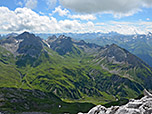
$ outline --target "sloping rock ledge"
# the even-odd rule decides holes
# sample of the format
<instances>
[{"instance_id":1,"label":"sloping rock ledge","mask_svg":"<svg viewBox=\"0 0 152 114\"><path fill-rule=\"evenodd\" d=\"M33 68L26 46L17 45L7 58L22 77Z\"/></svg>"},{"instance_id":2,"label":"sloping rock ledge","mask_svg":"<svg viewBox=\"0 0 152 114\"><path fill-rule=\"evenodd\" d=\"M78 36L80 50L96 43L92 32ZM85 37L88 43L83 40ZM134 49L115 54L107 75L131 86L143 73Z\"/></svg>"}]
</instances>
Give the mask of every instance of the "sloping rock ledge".
<instances>
[{"instance_id":1,"label":"sloping rock ledge","mask_svg":"<svg viewBox=\"0 0 152 114\"><path fill-rule=\"evenodd\" d=\"M126 105L120 106L113 106L109 108L105 108L104 106L99 105L93 108L87 113L81 113L81 112L77 114L152 114L152 94L150 93L146 90L144 90L144 97L139 100L137 100L131 99Z\"/></svg>"}]
</instances>

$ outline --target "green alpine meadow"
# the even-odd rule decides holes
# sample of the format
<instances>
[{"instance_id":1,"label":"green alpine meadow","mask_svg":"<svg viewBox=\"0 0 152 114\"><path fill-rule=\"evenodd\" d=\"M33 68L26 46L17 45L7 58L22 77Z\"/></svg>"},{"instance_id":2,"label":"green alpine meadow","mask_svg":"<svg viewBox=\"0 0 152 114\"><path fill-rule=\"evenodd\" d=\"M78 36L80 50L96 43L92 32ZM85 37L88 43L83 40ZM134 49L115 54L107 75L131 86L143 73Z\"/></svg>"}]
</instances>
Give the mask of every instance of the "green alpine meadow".
<instances>
[{"instance_id":1,"label":"green alpine meadow","mask_svg":"<svg viewBox=\"0 0 152 114\"><path fill-rule=\"evenodd\" d=\"M125 102L132 98L135 98L142 94L144 89L152 89L152 68L146 63L142 60L125 49L120 47L115 44L106 45L102 46L92 43L85 42L84 40L76 40L71 37L63 35L58 36L58 37L54 35L49 37L45 40L34 34L28 32L24 32L18 35L11 35L0 40L0 111L6 113L39 112L44 112L54 114L61 114L66 113L75 114L79 112L87 112L91 108L96 105L101 104L107 106L112 106L108 103L118 102L118 106L120 101Z\"/></svg>"}]
</instances>

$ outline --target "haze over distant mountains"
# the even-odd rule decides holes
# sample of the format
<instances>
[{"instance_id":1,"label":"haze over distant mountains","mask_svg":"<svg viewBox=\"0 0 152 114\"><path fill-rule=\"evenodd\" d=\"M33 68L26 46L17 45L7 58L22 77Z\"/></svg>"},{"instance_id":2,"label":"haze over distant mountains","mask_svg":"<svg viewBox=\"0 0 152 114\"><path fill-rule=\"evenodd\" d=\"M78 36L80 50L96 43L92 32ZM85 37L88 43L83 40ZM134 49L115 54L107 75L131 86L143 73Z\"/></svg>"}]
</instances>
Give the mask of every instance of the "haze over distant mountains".
<instances>
[{"instance_id":1,"label":"haze over distant mountains","mask_svg":"<svg viewBox=\"0 0 152 114\"><path fill-rule=\"evenodd\" d=\"M114 43L126 49L137 56L143 60L148 64L151 66L152 66L152 33L150 32L146 34L142 34L126 35L121 34L111 31L113 32L105 33L99 33L101 32L95 33L81 33L83 34L75 33L65 33L65 35L73 38L77 40L83 40L87 42L94 43L99 45L104 46L108 44L109 45ZM41 37L45 39L54 34L36 34ZM54 35L58 36L61 34L56 34Z\"/></svg>"},{"instance_id":2,"label":"haze over distant mountains","mask_svg":"<svg viewBox=\"0 0 152 114\"><path fill-rule=\"evenodd\" d=\"M148 89L152 89L152 68L142 60L125 49L122 48L115 44L113 44L102 46L92 43L88 43L83 40L79 41L65 35L61 35L58 37L54 35L45 40L28 32L23 33L18 35L11 35L4 39L0 40L0 73L1 71L0 78L1 78L0 83L1 88L5 87L4 91L13 91L8 88L19 88L32 90L37 89L43 92L50 92L54 94L64 101L76 102L88 102L96 104L109 102L124 98L127 99L136 97L141 94L144 88ZM6 111L9 109L3 107L10 107L5 103L0 105ZM34 92L27 93L29 91L20 90L26 93L25 94L30 94ZM19 106L19 110L29 110L23 107L23 109ZM30 108L30 110L34 110L34 109L27 104ZM18 94L16 94L17 99L16 102L18 102ZM13 90L17 93L19 91ZM5 102L12 102L10 101L4 101Z\"/></svg>"},{"instance_id":3,"label":"haze over distant mountains","mask_svg":"<svg viewBox=\"0 0 152 114\"><path fill-rule=\"evenodd\" d=\"M152 0L1 0L0 3L0 83L0 114L76 114L80 112L84 114L101 113L111 114L124 113L132 114L137 113L151 113L152 95L148 91L152 91L152 5ZM144 90L149 90L146 92L149 98L146 97L142 98ZM131 100L133 99L141 99L139 100ZM96 107L95 105L100 105Z\"/></svg>"}]
</instances>

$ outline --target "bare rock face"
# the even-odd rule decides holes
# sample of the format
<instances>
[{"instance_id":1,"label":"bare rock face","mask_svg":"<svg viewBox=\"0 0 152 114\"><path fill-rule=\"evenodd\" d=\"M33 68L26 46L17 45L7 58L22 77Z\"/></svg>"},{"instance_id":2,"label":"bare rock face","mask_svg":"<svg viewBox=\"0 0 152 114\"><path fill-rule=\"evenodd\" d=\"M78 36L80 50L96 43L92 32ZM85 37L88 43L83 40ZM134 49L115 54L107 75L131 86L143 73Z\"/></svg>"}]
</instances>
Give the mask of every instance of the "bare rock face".
<instances>
[{"instance_id":1,"label":"bare rock face","mask_svg":"<svg viewBox=\"0 0 152 114\"><path fill-rule=\"evenodd\" d=\"M75 40L70 37L68 37L64 35L61 35L57 38L56 36L52 36L47 39L46 42L50 45L50 49L51 48L55 51L60 55L64 55L68 53L82 54L80 53L82 52L78 49L77 48L77 47L81 49L85 52L88 53L92 53L100 51L102 47L95 44L90 43L86 43L84 40L78 41Z\"/></svg>"},{"instance_id":2,"label":"bare rock face","mask_svg":"<svg viewBox=\"0 0 152 114\"><path fill-rule=\"evenodd\" d=\"M145 89L144 90L144 95L150 98L152 98L152 94L150 93Z\"/></svg>"},{"instance_id":3,"label":"bare rock face","mask_svg":"<svg viewBox=\"0 0 152 114\"><path fill-rule=\"evenodd\" d=\"M144 90L144 94L145 96L139 100L135 100L133 99L129 101L130 102L125 105L121 106L113 106L109 108L105 108L104 106L99 105L91 109L87 114L152 114L152 94L150 93L146 90ZM81 114L83 114L82 112Z\"/></svg>"},{"instance_id":4,"label":"bare rock face","mask_svg":"<svg viewBox=\"0 0 152 114\"><path fill-rule=\"evenodd\" d=\"M17 55L27 55L34 56L34 57L38 56L41 51L43 48L43 43L42 39L38 37L33 34L26 32L25 32L21 34L15 37L16 36L11 36L5 39L0 41L0 45L9 51L16 56Z\"/></svg>"}]
</instances>

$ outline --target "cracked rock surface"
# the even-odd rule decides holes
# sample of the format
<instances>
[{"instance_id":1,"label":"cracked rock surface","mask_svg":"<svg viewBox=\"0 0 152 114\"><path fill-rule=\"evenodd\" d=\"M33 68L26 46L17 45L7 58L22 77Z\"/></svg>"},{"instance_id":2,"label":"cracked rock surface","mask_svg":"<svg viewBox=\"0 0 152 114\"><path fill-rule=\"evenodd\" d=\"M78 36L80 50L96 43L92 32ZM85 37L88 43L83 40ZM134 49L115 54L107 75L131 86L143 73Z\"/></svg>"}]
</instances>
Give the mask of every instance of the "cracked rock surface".
<instances>
[{"instance_id":1,"label":"cracked rock surface","mask_svg":"<svg viewBox=\"0 0 152 114\"><path fill-rule=\"evenodd\" d=\"M120 106L113 106L109 108L105 108L104 106L99 105L93 108L87 113L86 114L152 114L152 94L150 93L146 90L144 90L144 94L145 96L139 100L135 100L133 99L129 101L126 105ZM85 113L78 113L80 114L84 114Z\"/></svg>"}]
</instances>

